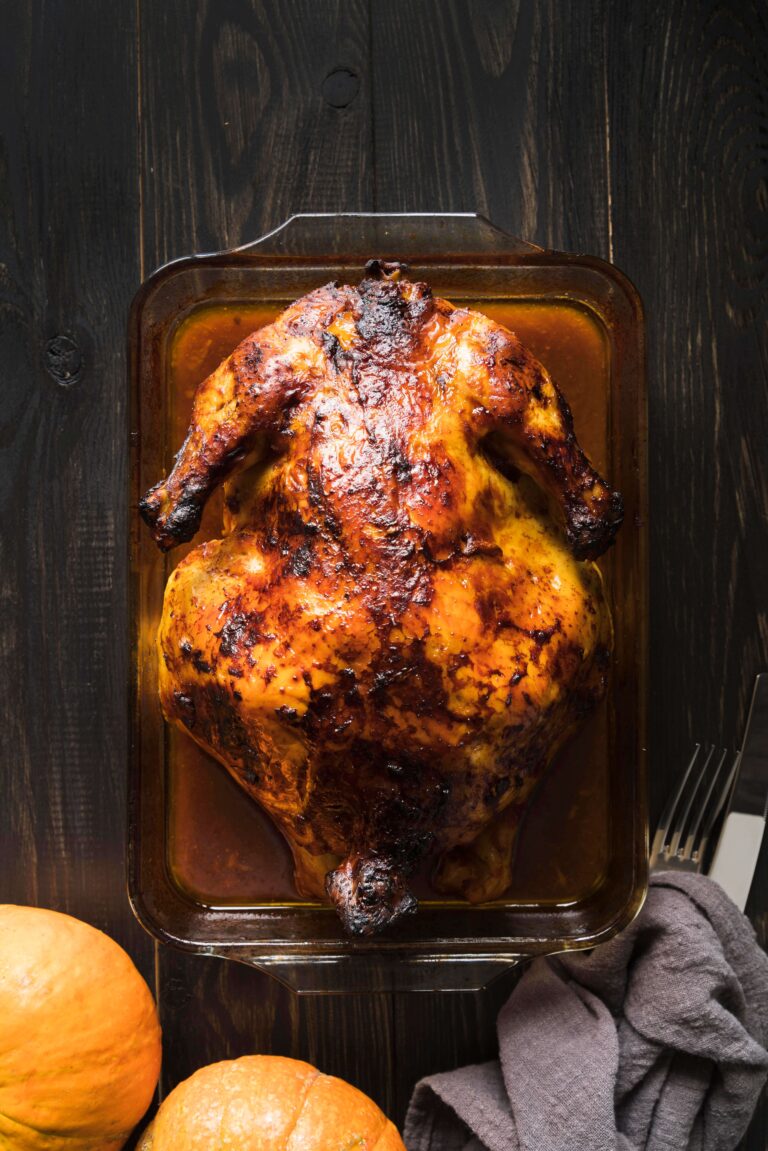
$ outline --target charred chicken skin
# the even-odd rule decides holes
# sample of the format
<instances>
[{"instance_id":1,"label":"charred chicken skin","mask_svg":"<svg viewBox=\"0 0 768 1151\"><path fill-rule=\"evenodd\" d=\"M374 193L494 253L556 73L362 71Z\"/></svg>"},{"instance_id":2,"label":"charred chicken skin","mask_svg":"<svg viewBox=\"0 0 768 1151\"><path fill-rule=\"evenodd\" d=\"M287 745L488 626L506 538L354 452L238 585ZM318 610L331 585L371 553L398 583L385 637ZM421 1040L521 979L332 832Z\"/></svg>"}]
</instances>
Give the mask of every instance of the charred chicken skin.
<instances>
[{"instance_id":1,"label":"charred chicken skin","mask_svg":"<svg viewBox=\"0 0 768 1151\"><path fill-rule=\"evenodd\" d=\"M426 853L436 853L438 888L476 902L500 897L509 884L514 833L527 796L556 750L605 692L612 626L594 559L610 545L622 519L621 499L597 474L575 440L570 409L545 370L509 331L482 315L434 297L426 284L403 279L397 266L372 262L359 288L328 284L292 304L275 322L246 338L197 389L189 432L169 475L148 492L140 508L161 549L193 538L207 498L224 481L224 534L192 550L169 577L159 635L161 701L165 715L220 761L280 827L293 852L299 894L332 900L349 932L371 935L416 906L407 881Z\"/></svg>"}]
</instances>

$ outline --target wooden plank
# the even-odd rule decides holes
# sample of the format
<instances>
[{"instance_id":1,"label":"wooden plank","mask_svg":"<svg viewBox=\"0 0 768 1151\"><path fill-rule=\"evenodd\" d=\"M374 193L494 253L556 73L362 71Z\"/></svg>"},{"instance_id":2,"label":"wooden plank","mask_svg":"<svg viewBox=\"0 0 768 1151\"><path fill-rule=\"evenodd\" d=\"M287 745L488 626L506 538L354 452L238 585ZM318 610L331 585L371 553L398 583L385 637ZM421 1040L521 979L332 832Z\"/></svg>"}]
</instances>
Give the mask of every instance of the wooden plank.
<instances>
[{"instance_id":1,"label":"wooden plank","mask_svg":"<svg viewBox=\"0 0 768 1151\"><path fill-rule=\"evenodd\" d=\"M401 1126L415 1085L424 1076L494 1059L498 1054L496 1023L499 1011L507 1000L523 968L511 968L481 992L448 992L394 996L394 1038L396 1049L395 1059L393 1120Z\"/></svg>"},{"instance_id":2,"label":"wooden plank","mask_svg":"<svg viewBox=\"0 0 768 1151\"><path fill-rule=\"evenodd\" d=\"M144 257L148 269L175 256L236 246L257 238L296 212L361 210L368 206L371 184L367 5L365 0L281 3L277 0L222 0L197 4L175 0L141 8L141 57Z\"/></svg>"},{"instance_id":3,"label":"wooden plank","mask_svg":"<svg viewBox=\"0 0 768 1151\"><path fill-rule=\"evenodd\" d=\"M160 953L160 978L165 1060L164 1092L204 1064L256 1052L302 1058L326 1072L347 1079L376 1100L388 1113L393 1113L392 1040L392 997L388 995L328 995L301 997L289 991L265 973L238 962L189 955L164 947Z\"/></svg>"},{"instance_id":4,"label":"wooden plank","mask_svg":"<svg viewBox=\"0 0 768 1151\"><path fill-rule=\"evenodd\" d=\"M0 484L3 529L0 562L0 650L5 673L0 703L3 770L0 774L0 900L43 905L72 913L106 930L127 947L148 978L152 976L152 947L132 916L125 893L124 862L127 737L126 408L125 322L128 305L138 278L138 212L134 5L116 6L6 5L0 49L0 350L3 365L2 468Z\"/></svg>"},{"instance_id":5,"label":"wooden plank","mask_svg":"<svg viewBox=\"0 0 768 1151\"><path fill-rule=\"evenodd\" d=\"M768 39L764 6L750 3L733 10L711 3L684 3L672 9L663 4L612 22L609 73L613 176L613 211L616 258L639 286L647 308L652 507L664 510L651 519L654 692L659 705L653 710L652 746L659 759L679 765L693 741L704 738L734 744L741 729L756 673L768 665L768 537L758 527L768 511L768 474L764 446L768 438L768 397L764 388L768 350L765 244L759 242L761 183L768 171L762 138L768 119L764 98Z\"/></svg>"},{"instance_id":6,"label":"wooden plank","mask_svg":"<svg viewBox=\"0 0 768 1151\"><path fill-rule=\"evenodd\" d=\"M179 1L141 8L141 91L143 175L143 264L146 270L174 256L237 245L252 240L297 211L363 210L371 207L369 30L366 0L281 3L240 0L194 5ZM297 998L271 978L235 963L188 956L160 949L161 1015L166 1036L165 1091L204 1063L252 1051L279 1053L306 1059L353 1082L389 1109L392 1091L391 1003L388 996Z\"/></svg>"},{"instance_id":7,"label":"wooden plank","mask_svg":"<svg viewBox=\"0 0 768 1151\"><path fill-rule=\"evenodd\" d=\"M768 307L764 193L768 172L764 142L768 121L768 23L764 4L727 5L690 0L676 5L616 6L610 12L607 80L612 164L612 216L616 259L640 288L647 310L651 481L652 708L650 733L655 807L696 740L709 740L737 747L756 673L768 667L768 475L765 448L768 437ZM749 907L765 938L768 879L768 848ZM764 1148L768 1110L764 1105L744 1146Z\"/></svg>"},{"instance_id":8,"label":"wooden plank","mask_svg":"<svg viewBox=\"0 0 768 1151\"><path fill-rule=\"evenodd\" d=\"M605 134L604 39L600 5L593 5L590 19L575 5L478 0L462 3L422 0L415 20L411 3L399 1L373 7L374 134L376 142L376 202L379 210L429 209L479 211L510 232L546 246L609 256L608 157ZM496 1049L495 1019L517 976L512 972L483 992L401 997L395 999L395 1120L401 1123L415 1082L426 1074L494 1057ZM413 1042L413 1035L429 1035L428 1043Z\"/></svg>"},{"instance_id":9,"label":"wooden plank","mask_svg":"<svg viewBox=\"0 0 768 1151\"><path fill-rule=\"evenodd\" d=\"M279 993L279 987L271 977L239 963L199 956L190 956L170 948L162 948L160 954L160 978L165 1060L168 1065L164 1077L165 1092L206 1063L256 1053L295 1055L295 1042L298 1026L296 997Z\"/></svg>"},{"instance_id":10,"label":"wooden plank","mask_svg":"<svg viewBox=\"0 0 768 1151\"><path fill-rule=\"evenodd\" d=\"M378 210L478 211L509 232L542 245L607 255L608 237L606 145L604 136L603 27L600 4L593 4L587 17L583 7L558 2L534 3L529 0L422 1L416 10L407 0L372 5L372 24L376 158L376 202Z\"/></svg>"}]
</instances>

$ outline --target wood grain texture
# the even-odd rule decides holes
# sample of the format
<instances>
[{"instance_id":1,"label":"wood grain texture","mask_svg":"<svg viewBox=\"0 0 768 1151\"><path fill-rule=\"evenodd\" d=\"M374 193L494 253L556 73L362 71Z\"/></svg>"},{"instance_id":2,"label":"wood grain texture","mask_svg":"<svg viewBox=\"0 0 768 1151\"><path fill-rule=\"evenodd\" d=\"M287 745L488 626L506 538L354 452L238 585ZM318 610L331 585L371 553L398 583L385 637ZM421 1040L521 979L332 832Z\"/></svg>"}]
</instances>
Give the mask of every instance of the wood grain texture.
<instances>
[{"instance_id":1,"label":"wood grain texture","mask_svg":"<svg viewBox=\"0 0 768 1151\"><path fill-rule=\"evenodd\" d=\"M151 944L130 915L124 884L127 641L126 594L125 312L138 274L138 210L135 111L134 8L126 3L117 14L89 4L74 12L63 6L4 5L0 57L0 356L3 369L0 590L0 647L4 672L0 708L3 770L0 774L0 899L50 906L73 913L114 934L151 976Z\"/></svg>"},{"instance_id":2,"label":"wood grain texture","mask_svg":"<svg viewBox=\"0 0 768 1151\"><path fill-rule=\"evenodd\" d=\"M612 12L609 114L613 161L613 212L616 260L634 279L645 301L648 331L650 455L651 459L652 644L653 687L652 746L658 759L679 764L693 741L702 738L734 743L743 724L756 672L768 667L768 544L765 528L768 512L768 395L761 383L768 364L768 204L766 200L768 107L768 13L763 5L686 4L652 6L624 21Z\"/></svg>"},{"instance_id":3,"label":"wood grain texture","mask_svg":"<svg viewBox=\"0 0 768 1151\"><path fill-rule=\"evenodd\" d=\"M189 955L164 947L159 955L159 982L165 1058L162 1090L163 1094L204 1064L251 1053L270 1053L304 1059L328 1073L345 1078L375 1099L389 1113L393 1113L396 1082L391 995L296 996L267 974L235 961Z\"/></svg>"},{"instance_id":4,"label":"wood grain texture","mask_svg":"<svg viewBox=\"0 0 768 1151\"><path fill-rule=\"evenodd\" d=\"M169 258L247 242L298 210L480 210L504 228L541 244L613 258L641 290L648 323L651 506L651 785L655 812L696 738L736 743L756 671L768 668L768 289L768 13L763 2L588 0L168 0L166 4L46 5L4 5L0 57L0 348L4 402L0 422L0 651L5 671L0 699L0 899L52 905L94 922L123 942L149 975L151 948L129 913L123 879L127 715L124 329L128 300L142 276ZM157 964L166 1047L165 1089L205 1062L256 1050L301 1056L367 1090L400 1123L416 1077L494 1054L494 1019L514 976L477 995L297 999L267 976L242 966L161 949ZM768 942L768 841L749 909L763 943ZM764 1151L768 1108L763 1106L742 1149Z\"/></svg>"},{"instance_id":5,"label":"wood grain texture","mask_svg":"<svg viewBox=\"0 0 768 1151\"><path fill-rule=\"evenodd\" d=\"M650 738L653 806L658 811L674 768L683 762L694 742L707 739L737 747L757 673L768 668L768 428L768 147L768 11L763 3L727 4L688 0L674 6L658 3L628 10L613 5L609 13L608 122L612 148L612 217L616 261L632 277L645 300L648 331L651 548L651 675ZM768 905L768 842L764 846L749 909L765 937L765 909ZM763 1104L745 1145L756 1150L767 1145L768 1108Z\"/></svg>"},{"instance_id":6,"label":"wood grain texture","mask_svg":"<svg viewBox=\"0 0 768 1151\"><path fill-rule=\"evenodd\" d=\"M506 973L495 980L482 992L457 992L425 995L407 994L393 997L395 1058L395 1074L393 1082L393 1106L390 1113L397 1124L402 1125L415 1083L424 1076L496 1058L498 1054L495 1020L521 974L521 969L511 968Z\"/></svg>"},{"instance_id":7,"label":"wood grain texture","mask_svg":"<svg viewBox=\"0 0 768 1151\"><path fill-rule=\"evenodd\" d=\"M297 211L369 210L372 184L368 6L363 2L251 3L241 0L194 5L179 0L162 6L141 7L141 108L143 171L143 266L148 270L173 256L240 245L259 236ZM303 1058L354 1082L389 1111L394 1096L392 1008L389 996L298 999L276 981L240 965L213 959L204 961L162 949L158 960L162 1021L167 1039L162 1088L166 1092L199 1065L249 1051L273 1052ZM173 60L156 50L159 43L175 44Z\"/></svg>"},{"instance_id":8,"label":"wood grain texture","mask_svg":"<svg viewBox=\"0 0 768 1151\"><path fill-rule=\"evenodd\" d=\"M202 3L174 0L164 5L141 5L141 106L143 174L143 253L147 271L175 256L236 246L255 239L298 211L360 210L369 202L371 181L367 4L362 0L294 0L290 3L253 3L247 0L206 0ZM360 85L348 106L338 108L329 102L326 77L341 67L356 75ZM160 44L173 44L173 53L158 50Z\"/></svg>"},{"instance_id":9,"label":"wood grain texture","mask_svg":"<svg viewBox=\"0 0 768 1151\"><path fill-rule=\"evenodd\" d=\"M608 256L608 170L604 123L604 63L606 47L600 10L587 19L582 5L524 0L470 0L461 3L421 0L417 19L408 0L372 5L376 210L412 211L421 210L479 211L505 230L542 245Z\"/></svg>"},{"instance_id":10,"label":"wood grain texture","mask_svg":"<svg viewBox=\"0 0 768 1151\"><path fill-rule=\"evenodd\" d=\"M542 245L609 256L608 194L609 163L605 131L605 37L599 13L586 20L580 6L487 0L465 3L421 2L417 21L408 2L373 5L374 123L377 209L382 210L479 210L510 232ZM496 1050L495 1019L516 978L514 972L481 994L452 994L439 997L400 997L394 1008L397 1069L397 1122L402 1121L413 1084L427 1073L492 1058ZM429 1044L412 1043L413 1034L431 1036Z\"/></svg>"},{"instance_id":11,"label":"wood grain texture","mask_svg":"<svg viewBox=\"0 0 768 1151\"><path fill-rule=\"evenodd\" d=\"M138 182L136 116L135 11L131 2L114 12L92 4L79 6L3 5L0 44L0 356L3 403L0 418L0 764L0 901L38 905L68 912L108 932L126 948L153 986L153 944L131 915L124 880L127 746L127 518L125 313L138 276Z\"/></svg>"}]
</instances>

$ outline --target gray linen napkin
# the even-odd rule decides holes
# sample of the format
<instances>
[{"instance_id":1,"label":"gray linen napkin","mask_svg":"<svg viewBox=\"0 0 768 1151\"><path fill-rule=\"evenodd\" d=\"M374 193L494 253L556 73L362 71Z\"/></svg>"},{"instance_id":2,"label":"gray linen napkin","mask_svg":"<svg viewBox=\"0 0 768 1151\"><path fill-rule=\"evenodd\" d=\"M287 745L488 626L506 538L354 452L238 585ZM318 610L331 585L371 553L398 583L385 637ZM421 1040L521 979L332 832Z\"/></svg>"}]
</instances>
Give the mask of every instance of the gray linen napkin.
<instances>
[{"instance_id":1,"label":"gray linen napkin","mask_svg":"<svg viewBox=\"0 0 768 1151\"><path fill-rule=\"evenodd\" d=\"M588 953L572 953L531 963L497 1020L500 1060L432 1076L416 1084L403 1135L410 1151L731 1151L743 1135L768 1073L768 963L748 921L715 883L699 875L666 871L652 877L647 903L633 924L614 939Z\"/></svg>"}]
</instances>

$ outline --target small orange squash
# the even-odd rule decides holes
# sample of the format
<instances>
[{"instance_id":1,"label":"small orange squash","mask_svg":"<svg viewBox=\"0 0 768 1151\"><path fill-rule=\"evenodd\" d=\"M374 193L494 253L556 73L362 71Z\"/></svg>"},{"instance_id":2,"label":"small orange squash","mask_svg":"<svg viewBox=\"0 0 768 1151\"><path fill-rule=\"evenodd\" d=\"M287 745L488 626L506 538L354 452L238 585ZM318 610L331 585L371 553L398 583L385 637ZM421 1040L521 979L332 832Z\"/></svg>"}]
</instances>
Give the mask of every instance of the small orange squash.
<instances>
[{"instance_id":1,"label":"small orange squash","mask_svg":"<svg viewBox=\"0 0 768 1151\"><path fill-rule=\"evenodd\" d=\"M149 1105L159 1076L161 1047L160 1029L152 994L126 952L106 934L70 916L44 909L0 904L0 1149L11 1151L119 1151Z\"/></svg>"},{"instance_id":2,"label":"small orange squash","mask_svg":"<svg viewBox=\"0 0 768 1151\"><path fill-rule=\"evenodd\" d=\"M208 1065L177 1086L163 1103L155 1119L142 1138L137 1151L324 1151L406 1151L397 1130L370 1098L341 1079L324 1075L305 1062L275 1056L255 1055Z\"/></svg>"}]
</instances>

